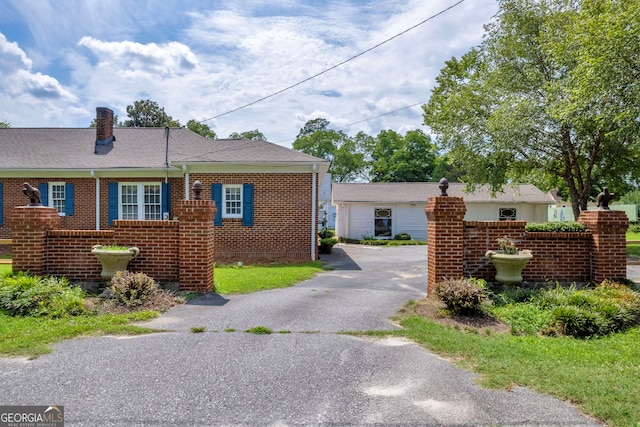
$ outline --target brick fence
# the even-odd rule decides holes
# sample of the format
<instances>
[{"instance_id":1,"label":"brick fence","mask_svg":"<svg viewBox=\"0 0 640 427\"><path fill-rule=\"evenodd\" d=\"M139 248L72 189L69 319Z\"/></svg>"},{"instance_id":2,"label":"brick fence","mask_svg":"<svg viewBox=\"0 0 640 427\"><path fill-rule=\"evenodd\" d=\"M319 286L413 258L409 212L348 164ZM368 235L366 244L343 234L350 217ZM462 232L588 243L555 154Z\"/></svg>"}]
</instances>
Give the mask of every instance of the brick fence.
<instances>
[{"instance_id":1,"label":"brick fence","mask_svg":"<svg viewBox=\"0 0 640 427\"><path fill-rule=\"evenodd\" d=\"M73 281L86 282L100 282L101 263L91 253L91 247L98 244L107 245L137 246L140 250L140 255L129 263L129 270L143 272L161 282L178 282L180 290L205 292L213 290L213 258L214 250L213 221L216 211L215 202L207 200L184 200L179 202L176 210L179 220L165 221L115 220L111 230L60 230L60 218L55 208L43 207L17 207L12 210L10 220L13 235L12 254L14 271L28 271L33 274L44 275L64 276Z\"/></svg>"},{"instance_id":2,"label":"brick fence","mask_svg":"<svg viewBox=\"0 0 640 427\"><path fill-rule=\"evenodd\" d=\"M519 248L532 250L533 256L522 272L524 281L587 282L626 277L626 248L625 233L629 222L624 212L609 210L583 211L578 220L587 227L588 232L525 232L526 221L463 221L466 210L462 197L431 197L425 206L428 223L428 295L432 292L436 283L444 278L475 277L493 280L496 273L494 266L485 256L486 251L498 249L497 238L507 236L513 240Z\"/></svg>"}]
</instances>

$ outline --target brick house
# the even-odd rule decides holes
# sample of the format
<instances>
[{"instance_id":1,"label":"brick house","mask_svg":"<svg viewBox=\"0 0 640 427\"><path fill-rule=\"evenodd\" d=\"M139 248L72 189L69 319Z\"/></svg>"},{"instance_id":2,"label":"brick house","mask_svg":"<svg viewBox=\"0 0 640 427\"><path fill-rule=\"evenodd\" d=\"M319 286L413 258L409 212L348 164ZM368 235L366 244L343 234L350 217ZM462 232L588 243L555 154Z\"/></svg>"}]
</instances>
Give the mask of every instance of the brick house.
<instances>
[{"instance_id":1,"label":"brick house","mask_svg":"<svg viewBox=\"0 0 640 427\"><path fill-rule=\"evenodd\" d=\"M216 261L287 259L307 260L316 258L316 233L318 221L318 188L329 167L329 162L269 142L240 139L207 139L184 128L131 128L113 127L113 112L107 108L97 108L97 128L0 128L0 239L11 239L8 217L13 207L26 205L29 201L22 193L23 183L27 182L39 189L43 204L56 208L60 216L62 229L103 230L110 229L114 220L168 220L176 217L176 207L179 201L193 198L192 185L199 180L203 185L202 198L215 200L218 210L214 220Z\"/></svg>"}]
</instances>

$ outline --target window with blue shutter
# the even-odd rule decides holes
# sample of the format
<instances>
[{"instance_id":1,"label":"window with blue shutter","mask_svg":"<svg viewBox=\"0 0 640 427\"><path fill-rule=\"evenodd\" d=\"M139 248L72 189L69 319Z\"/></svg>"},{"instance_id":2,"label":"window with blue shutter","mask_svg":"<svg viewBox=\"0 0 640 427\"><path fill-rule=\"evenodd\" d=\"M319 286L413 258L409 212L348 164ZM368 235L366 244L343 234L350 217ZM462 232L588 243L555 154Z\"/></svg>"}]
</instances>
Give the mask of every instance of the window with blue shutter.
<instances>
[{"instance_id":1,"label":"window with blue shutter","mask_svg":"<svg viewBox=\"0 0 640 427\"><path fill-rule=\"evenodd\" d=\"M108 225L112 226L114 220L118 219L118 182L110 182L108 185Z\"/></svg>"},{"instance_id":2,"label":"window with blue shutter","mask_svg":"<svg viewBox=\"0 0 640 427\"><path fill-rule=\"evenodd\" d=\"M38 189L40 193L41 201L43 206L48 206L48 201L49 201L48 197L48 193L49 187L48 183L39 183L38 185Z\"/></svg>"},{"instance_id":3,"label":"window with blue shutter","mask_svg":"<svg viewBox=\"0 0 640 427\"><path fill-rule=\"evenodd\" d=\"M212 199L216 204L217 211L214 220L214 226L222 226L222 213L224 209L223 200L223 188L222 184L218 183L214 183L211 187L211 191Z\"/></svg>"},{"instance_id":4,"label":"window with blue shutter","mask_svg":"<svg viewBox=\"0 0 640 427\"><path fill-rule=\"evenodd\" d=\"M242 195L243 202L242 211L242 226L253 226L254 198L254 184L243 184Z\"/></svg>"},{"instance_id":5,"label":"window with blue shutter","mask_svg":"<svg viewBox=\"0 0 640 427\"><path fill-rule=\"evenodd\" d=\"M0 181L0 226L3 225L3 185Z\"/></svg>"},{"instance_id":6,"label":"window with blue shutter","mask_svg":"<svg viewBox=\"0 0 640 427\"><path fill-rule=\"evenodd\" d=\"M65 183L65 215L70 216L74 215L75 208L74 187L74 183Z\"/></svg>"}]
</instances>

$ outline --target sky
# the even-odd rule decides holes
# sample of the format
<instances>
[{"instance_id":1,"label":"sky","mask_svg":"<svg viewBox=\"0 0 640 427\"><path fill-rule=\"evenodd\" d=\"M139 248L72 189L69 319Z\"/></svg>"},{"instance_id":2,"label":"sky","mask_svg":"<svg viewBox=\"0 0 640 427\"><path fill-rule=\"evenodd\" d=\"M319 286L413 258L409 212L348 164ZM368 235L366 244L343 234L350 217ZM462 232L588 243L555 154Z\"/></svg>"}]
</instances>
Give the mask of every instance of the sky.
<instances>
[{"instance_id":1,"label":"sky","mask_svg":"<svg viewBox=\"0 0 640 427\"><path fill-rule=\"evenodd\" d=\"M127 119L126 106L147 98L164 107L166 113L184 125L191 119L207 124L222 139L233 133L259 129L269 141L290 147L305 122L319 117L330 121L330 127L354 136L361 131L373 136L388 128L402 134L414 129L428 130L422 123L421 105L428 100L440 70L451 57L459 57L481 42L485 26L497 12L497 0L440 0L98 0L3 0L0 4L0 119L14 127L88 127L95 117L95 107L110 107L122 122ZM447 11L423 23L427 19L450 7ZM232 111L266 97L263 101Z\"/></svg>"}]
</instances>

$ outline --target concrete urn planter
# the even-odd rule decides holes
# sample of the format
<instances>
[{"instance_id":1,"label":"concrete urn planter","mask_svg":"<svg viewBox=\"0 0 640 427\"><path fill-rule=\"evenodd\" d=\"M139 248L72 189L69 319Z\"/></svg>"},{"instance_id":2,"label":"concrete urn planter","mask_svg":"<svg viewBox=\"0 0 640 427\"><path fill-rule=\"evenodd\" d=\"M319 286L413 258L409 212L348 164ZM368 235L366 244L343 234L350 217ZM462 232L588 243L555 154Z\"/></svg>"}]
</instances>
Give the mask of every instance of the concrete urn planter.
<instances>
[{"instance_id":1,"label":"concrete urn planter","mask_svg":"<svg viewBox=\"0 0 640 427\"><path fill-rule=\"evenodd\" d=\"M117 271L123 271L127 270L129 262L137 256L140 252L137 247L132 247L124 249L113 249L107 246L96 245L92 247L92 254L102 263L102 270L101 275L102 279L108 282L110 281Z\"/></svg>"},{"instance_id":2,"label":"concrete urn planter","mask_svg":"<svg viewBox=\"0 0 640 427\"><path fill-rule=\"evenodd\" d=\"M523 281L522 272L527 263L533 256L529 250L522 250L515 254L507 254L497 251L487 251L485 255L493 264L496 269L496 273L495 280L506 285L512 285L520 283Z\"/></svg>"}]
</instances>

